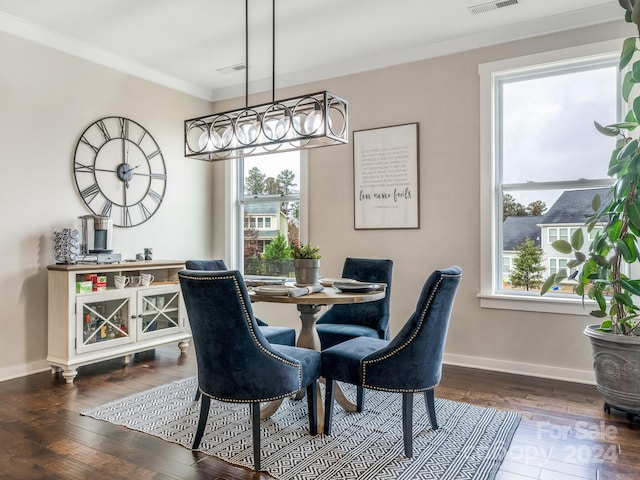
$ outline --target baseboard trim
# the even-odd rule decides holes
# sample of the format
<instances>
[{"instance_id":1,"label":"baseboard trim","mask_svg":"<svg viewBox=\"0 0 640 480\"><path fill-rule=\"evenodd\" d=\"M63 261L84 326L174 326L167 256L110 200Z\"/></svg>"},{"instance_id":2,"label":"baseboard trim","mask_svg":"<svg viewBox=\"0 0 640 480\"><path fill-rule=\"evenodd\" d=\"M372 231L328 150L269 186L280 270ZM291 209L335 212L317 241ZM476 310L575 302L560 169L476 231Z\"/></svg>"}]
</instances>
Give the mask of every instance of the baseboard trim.
<instances>
[{"instance_id":1,"label":"baseboard trim","mask_svg":"<svg viewBox=\"0 0 640 480\"><path fill-rule=\"evenodd\" d=\"M45 360L10 367L0 368L0 381L5 381L14 379L49 370L51 370L51 366Z\"/></svg>"},{"instance_id":2,"label":"baseboard trim","mask_svg":"<svg viewBox=\"0 0 640 480\"><path fill-rule=\"evenodd\" d=\"M595 385L595 376L592 370L587 371L554 367L546 365L531 364L491 359L487 358L450 354L444 354L443 363L448 365L465 367L536 377L579 383Z\"/></svg>"},{"instance_id":3,"label":"baseboard trim","mask_svg":"<svg viewBox=\"0 0 640 480\"><path fill-rule=\"evenodd\" d=\"M543 365L531 364L498 360L485 358L451 354L444 354L443 363L449 365L521 375L595 385L595 377L592 370L587 371L554 367ZM45 361L39 361L28 364L5 368L0 368L0 381L5 381L49 370L51 366Z\"/></svg>"}]
</instances>

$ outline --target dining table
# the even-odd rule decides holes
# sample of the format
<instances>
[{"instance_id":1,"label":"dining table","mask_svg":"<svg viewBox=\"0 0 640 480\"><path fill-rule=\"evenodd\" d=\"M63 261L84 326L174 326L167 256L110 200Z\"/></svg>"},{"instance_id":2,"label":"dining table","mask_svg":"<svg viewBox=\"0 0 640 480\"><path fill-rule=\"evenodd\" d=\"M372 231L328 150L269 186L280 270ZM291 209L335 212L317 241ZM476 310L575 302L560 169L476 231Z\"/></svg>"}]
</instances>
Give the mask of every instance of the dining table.
<instances>
[{"instance_id":1,"label":"dining table","mask_svg":"<svg viewBox=\"0 0 640 480\"><path fill-rule=\"evenodd\" d=\"M316 329L316 324L319 313L323 307L339 304L353 304L377 301L383 299L386 294L386 284L378 284L379 288L371 291L358 291L358 289L340 290L331 284L324 286L322 290L312 293L300 294L300 288L309 288L309 292L313 291L314 287L297 287L292 284L286 284L280 288L256 287L250 289L250 297L252 302L263 302L295 305L300 313L301 329L297 338L296 346L321 351L320 339ZM335 399L346 411L356 411L356 405L345 397L338 385L335 391ZM261 419L269 418L280 406L283 400L281 399L269 403L261 408ZM320 389L318 389L318 429L322 432L323 422L323 403L320 396ZM298 393L298 398L303 397L304 391Z\"/></svg>"}]
</instances>

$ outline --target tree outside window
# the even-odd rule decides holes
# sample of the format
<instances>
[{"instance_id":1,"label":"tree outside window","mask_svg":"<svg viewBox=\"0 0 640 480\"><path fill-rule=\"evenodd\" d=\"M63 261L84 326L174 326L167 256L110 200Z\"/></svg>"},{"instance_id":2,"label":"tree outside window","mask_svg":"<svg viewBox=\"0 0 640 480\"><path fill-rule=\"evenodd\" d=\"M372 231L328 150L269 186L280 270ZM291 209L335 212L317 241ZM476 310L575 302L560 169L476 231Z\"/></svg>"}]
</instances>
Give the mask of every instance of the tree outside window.
<instances>
[{"instance_id":1,"label":"tree outside window","mask_svg":"<svg viewBox=\"0 0 640 480\"><path fill-rule=\"evenodd\" d=\"M513 287L522 288L526 290L539 289L543 282L544 278L543 272L547 269L542 264L544 253L541 247L535 244L528 236L523 243L516 248L517 254L513 261L513 267L510 277Z\"/></svg>"}]
</instances>

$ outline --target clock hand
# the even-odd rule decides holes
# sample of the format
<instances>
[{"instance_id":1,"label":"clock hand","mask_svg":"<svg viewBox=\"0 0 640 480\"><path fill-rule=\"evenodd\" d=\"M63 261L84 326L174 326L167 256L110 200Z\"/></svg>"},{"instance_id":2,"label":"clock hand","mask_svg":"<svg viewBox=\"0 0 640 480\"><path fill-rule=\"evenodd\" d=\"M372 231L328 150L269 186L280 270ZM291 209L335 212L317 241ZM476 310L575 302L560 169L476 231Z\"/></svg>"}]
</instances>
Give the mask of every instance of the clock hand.
<instances>
[{"instance_id":1,"label":"clock hand","mask_svg":"<svg viewBox=\"0 0 640 480\"><path fill-rule=\"evenodd\" d=\"M128 168L125 173L125 176L128 176L129 172L130 172L139 167L141 165L134 166L136 167L130 167L128 164L127 166ZM129 186L129 182L127 179L125 182L125 186L128 190Z\"/></svg>"}]
</instances>

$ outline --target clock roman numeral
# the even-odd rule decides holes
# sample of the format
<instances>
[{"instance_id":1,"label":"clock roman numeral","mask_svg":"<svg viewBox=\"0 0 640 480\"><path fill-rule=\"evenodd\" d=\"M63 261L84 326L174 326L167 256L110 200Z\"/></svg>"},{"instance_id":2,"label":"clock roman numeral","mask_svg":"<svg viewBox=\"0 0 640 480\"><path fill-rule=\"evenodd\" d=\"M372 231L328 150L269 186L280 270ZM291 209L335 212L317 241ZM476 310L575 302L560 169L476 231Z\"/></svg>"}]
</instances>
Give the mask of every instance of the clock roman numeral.
<instances>
[{"instance_id":1,"label":"clock roman numeral","mask_svg":"<svg viewBox=\"0 0 640 480\"><path fill-rule=\"evenodd\" d=\"M167 175L166 174L156 173L151 173L150 175L151 179L155 179L165 181L167 177Z\"/></svg>"},{"instance_id":2,"label":"clock roman numeral","mask_svg":"<svg viewBox=\"0 0 640 480\"><path fill-rule=\"evenodd\" d=\"M159 193L152 189L149 189L149 194L148 192L149 197L153 199L156 203L160 204L162 200L162 196Z\"/></svg>"},{"instance_id":3,"label":"clock roman numeral","mask_svg":"<svg viewBox=\"0 0 640 480\"><path fill-rule=\"evenodd\" d=\"M128 138L129 134L129 120L125 118L120 118L119 121L120 122L121 138Z\"/></svg>"},{"instance_id":4,"label":"clock roman numeral","mask_svg":"<svg viewBox=\"0 0 640 480\"><path fill-rule=\"evenodd\" d=\"M145 131L147 130L143 130L143 131L137 143L139 145L141 144L147 132Z\"/></svg>"},{"instance_id":5,"label":"clock roman numeral","mask_svg":"<svg viewBox=\"0 0 640 480\"><path fill-rule=\"evenodd\" d=\"M110 141L111 139L110 135L106 126L102 120L99 120L97 123L98 128L100 129L103 134L105 138L105 141Z\"/></svg>"},{"instance_id":6,"label":"clock roman numeral","mask_svg":"<svg viewBox=\"0 0 640 480\"><path fill-rule=\"evenodd\" d=\"M148 155L147 154L147 159L150 160L154 157L160 154L161 153L159 149L154 152Z\"/></svg>"},{"instance_id":7,"label":"clock roman numeral","mask_svg":"<svg viewBox=\"0 0 640 480\"><path fill-rule=\"evenodd\" d=\"M95 153L97 153L99 149L92 144L83 136L80 139L80 141L90 147L94 152Z\"/></svg>"},{"instance_id":8,"label":"clock roman numeral","mask_svg":"<svg viewBox=\"0 0 640 480\"><path fill-rule=\"evenodd\" d=\"M82 197L86 203L90 203L100 192L100 189L97 183L95 183L87 188L80 192Z\"/></svg>"},{"instance_id":9,"label":"clock roman numeral","mask_svg":"<svg viewBox=\"0 0 640 480\"><path fill-rule=\"evenodd\" d=\"M131 214L128 206L125 205L123 208L123 226L127 227L128 226L132 226L132 223Z\"/></svg>"},{"instance_id":10,"label":"clock roman numeral","mask_svg":"<svg viewBox=\"0 0 640 480\"><path fill-rule=\"evenodd\" d=\"M92 165L85 165L81 163L76 161L74 164L75 171L78 172L94 173L95 171L94 166Z\"/></svg>"},{"instance_id":11,"label":"clock roman numeral","mask_svg":"<svg viewBox=\"0 0 640 480\"><path fill-rule=\"evenodd\" d=\"M106 200L101 212L101 215L109 217L111 216L111 214L113 203L109 200L108 199Z\"/></svg>"},{"instance_id":12,"label":"clock roman numeral","mask_svg":"<svg viewBox=\"0 0 640 480\"><path fill-rule=\"evenodd\" d=\"M149 209L141 202L140 201L140 206L141 212L145 220L146 220L152 215Z\"/></svg>"}]
</instances>

